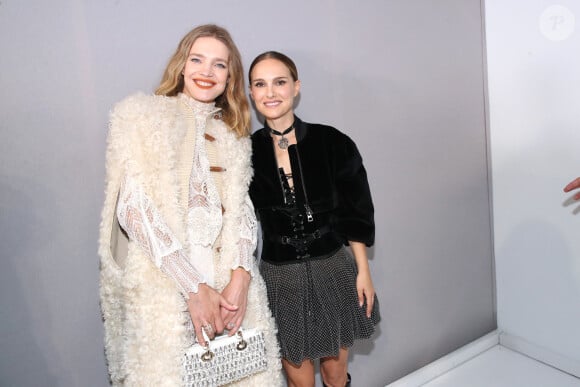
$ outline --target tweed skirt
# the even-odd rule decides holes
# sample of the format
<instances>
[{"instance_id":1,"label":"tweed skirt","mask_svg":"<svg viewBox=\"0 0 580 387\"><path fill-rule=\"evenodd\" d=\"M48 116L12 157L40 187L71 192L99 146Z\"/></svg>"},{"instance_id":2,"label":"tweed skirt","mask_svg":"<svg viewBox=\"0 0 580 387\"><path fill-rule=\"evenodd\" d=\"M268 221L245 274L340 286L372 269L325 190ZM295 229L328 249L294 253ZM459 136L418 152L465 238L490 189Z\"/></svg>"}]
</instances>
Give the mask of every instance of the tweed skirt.
<instances>
[{"instance_id":1,"label":"tweed skirt","mask_svg":"<svg viewBox=\"0 0 580 387\"><path fill-rule=\"evenodd\" d=\"M379 304L376 295L371 317L366 317L366 300L361 308L358 302L356 286L357 267L352 255L343 247L330 257L322 259L313 259L280 265L272 264L262 260L260 264L260 271L266 283L269 305L277 324L279 341L282 357L296 365L307 359L338 356L340 348L351 347L355 340L369 338L374 332L374 327L380 320Z\"/></svg>"}]
</instances>

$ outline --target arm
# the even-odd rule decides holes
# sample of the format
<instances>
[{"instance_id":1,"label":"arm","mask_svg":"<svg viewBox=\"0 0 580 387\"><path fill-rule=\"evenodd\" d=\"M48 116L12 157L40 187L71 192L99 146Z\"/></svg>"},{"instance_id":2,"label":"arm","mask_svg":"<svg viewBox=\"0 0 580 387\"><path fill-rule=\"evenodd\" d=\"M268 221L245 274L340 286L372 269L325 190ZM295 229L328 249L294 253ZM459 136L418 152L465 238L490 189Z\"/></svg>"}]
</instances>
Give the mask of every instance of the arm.
<instances>
[{"instance_id":1,"label":"arm","mask_svg":"<svg viewBox=\"0 0 580 387\"><path fill-rule=\"evenodd\" d=\"M217 333L223 330L223 324L220 313L220 307L229 310L235 310L236 307L227 302L220 294L206 284L204 276L194 267L190 263L185 255L181 244L164 221L154 204L138 185L126 176L121 186L117 208L117 214L120 224L132 240L136 242L161 270L173 279L181 292L187 300L188 307L195 329L196 337L201 338L200 342L204 344L201 332L201 326L211 324ZM214 332L206 332L212 338Z\"/></svg>"},{"instance_id":2,"label":"arm","mask_svg":"<svg viewBox=\"0 0 580 387\"><path fill-rule=\"evenodd\" d=\"M338 205L335 212L336 216L335 228L337 232L343 236L345 240L362 242L367 246L373 245L375 232L374 217L374 208L366 171L364 167L362 158L354 142L346 136L338 138L333 162L336 169L336 175L335 188L338 200Z\"/></svg>"},{"instance_id":3,"label":"arm","mask_svg":"<svg viewBox=\"0 0 580 387\"><path fill-rule=\"evenodd\" d=\"M349 243L356 263L358 272L356 283L359 303L362 308L366 298L366 316L370 318L375 298L375 291L370 272L366 248L374 243L374 209L366 172L362 162L362 158L354 142L345 136L342 140L335 162L337 172L336 185L339 201L339 207L337 211L337 231L342 234Z\"/></svg>"},{"instance_id":4,"label":"arm","mask_svg":"<svg viewBox=\"0 0 580 387\"><path fill-rule=\"evenodd\" d=\"M138 185L126 176L121 185L117 209L117 216L120 224L131 240L135 241L141 248L153 261L157 267L174 280L182 294L187 298L189 293L197 293L199 284L206 282L202 274L191 265L185 256L181 244L164 221L154 204Z\"/></svg>"},{"instance_id":5,"label":"arm","mask_svg":"<svg viewBox=\"0 0 580 387\"><path fill-rule=\"evenodd\" d=\"M232 273L230 281L222 292L222 296L239 308L235 312L222 308L222 318L226 327L231 335L235 334L241 325L246 312L247 302L247 297L251 278L254 274L254 270L255 266L253 253L256 247L257 239L257 224L253 207L249 197L250 196L246 196L239 220L238 220L240 235L237 245L238 252L236 260L232 269Z\"/></svg>"},{"instance_id":6,"label":"arm","mask_svg":"<svg viewBox=\"0 0 580 387\"><path fill-rule=\"evenodd\" d=\"M371 277L367 254L367 250L365 244L360 242L349 241L356 263L358 271L356 284L359 302L359 305L362 307L366 298L367 303L366 308L366 312L367 318L370 318L375 298L375 291Z\"/></svg>"},{"instance_id":7,"label":"arm","mask_svg":"<svg viewBox=\"0 0 580 387\"><path fill-rule=\"evenodd\" d=\"M564 192L569 192L575 189L576 189L580 188L580 176L569 183L564 187ZM580 192L578 192L574 195L574 199L576 200L580 200Z\"/></svg>"}]
</instances>

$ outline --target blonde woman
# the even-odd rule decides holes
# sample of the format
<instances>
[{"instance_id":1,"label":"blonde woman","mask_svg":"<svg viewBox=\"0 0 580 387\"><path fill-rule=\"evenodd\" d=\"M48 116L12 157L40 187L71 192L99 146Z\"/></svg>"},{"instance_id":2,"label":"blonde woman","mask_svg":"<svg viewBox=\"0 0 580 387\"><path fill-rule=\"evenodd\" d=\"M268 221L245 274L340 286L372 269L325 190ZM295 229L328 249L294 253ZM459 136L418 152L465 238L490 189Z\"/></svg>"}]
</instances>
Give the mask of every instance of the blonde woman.
<instances>
[{"instance_id":1,"label":"blonde woman","mask_svg":"<svg viewBox=\"0 0 580 387\"><path fill-rule=\"evenodd\" d=\"M120 102L111 113L107 152L107 186L100 235L101 275L101 299L105 328L106 352L111 380L114 385L178 386L183 384L181 362L185 349L196 339L204 345L202 330L211 338L227 330L231 336L242 326L261 329L265 333L269 370L241 380L237 385L253 386L282 385L274 324L267 306L265 286L258 272L252 255L256 245L256 224L254 211L247 192L252 173L250 165L249 106L244 91L243 70L239 53L227 30L214 25L203 25L194 29L183 38L169 62L155 95L136 94Z\"/></svg>"}]
</instances>

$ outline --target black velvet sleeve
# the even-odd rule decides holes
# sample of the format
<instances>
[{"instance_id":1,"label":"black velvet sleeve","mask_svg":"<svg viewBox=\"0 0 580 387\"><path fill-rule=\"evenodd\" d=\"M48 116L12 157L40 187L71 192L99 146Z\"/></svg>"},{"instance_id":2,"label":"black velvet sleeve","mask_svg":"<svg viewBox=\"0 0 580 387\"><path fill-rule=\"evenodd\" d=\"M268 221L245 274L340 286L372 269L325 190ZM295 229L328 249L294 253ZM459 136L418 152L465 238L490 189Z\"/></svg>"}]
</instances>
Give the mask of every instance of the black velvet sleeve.
<instances>
[{"instance_id":1,"label":"black velvet sleeve","mask_svg":"<svg viewBox=\"0 0 580 387\"><path fill-rule=\"evenodd\" d=\"M347 136L342 133L341 140L336 143L335 155L336 189L339 205L336 212L335 225L335 230L342 235L348 241L354 241L361 242L368 246L373 245L375 236L374 215L374 209L366 172L362 158L354 142Z\"/></svg>"}]
</instances>

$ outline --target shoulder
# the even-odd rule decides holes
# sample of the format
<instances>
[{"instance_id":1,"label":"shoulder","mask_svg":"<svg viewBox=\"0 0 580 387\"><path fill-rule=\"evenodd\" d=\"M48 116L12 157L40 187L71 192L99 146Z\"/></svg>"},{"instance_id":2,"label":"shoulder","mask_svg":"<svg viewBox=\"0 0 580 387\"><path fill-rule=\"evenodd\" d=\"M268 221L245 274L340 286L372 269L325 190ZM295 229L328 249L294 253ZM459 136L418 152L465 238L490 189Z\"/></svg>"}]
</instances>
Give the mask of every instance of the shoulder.
<instances>
[{"instance_id":1,"label":"shoulder","mask_svg":"<svg viewBox=\"0 0 580 387\"><path fill-rule=\"evenodd\" d=\"M111 119L130 119L135 118L140 119L157 114L161 114L165 111L174 111L177 103L176 99L177 98L157 95L146 94L139 92L125 98L116 104L114 106L111 112Z\"/></svg>"},{"instance_id":2,"label":"shoulder","mask_svg":"<svg viewBox=\"0 0 580 387\"><path fill-rule=\"evenodd\" d=\"M250 137L252 138L252 141L255 141L254 140L266 137L267 132L266 128L261 128L252 133Z\"/></svg>"},{"instance_id":3,"label":"shoulder","mask_svg":"<svg viewBox=\"0 0 580 387\"><path fill-rule=\"evenodd\" d=\"M221 118L217 118L215 117L211 117L206 128L206 133L212 134L213 131L217 136L217 137L222 138L231 145L237 147L250 147L251 140L249 135L243 135L241 136L228 126Z\"/></svg>"},{"instance_id":4,"label":"shoulder","mask_svg":"<svg viewBox=\"0 0 580 387\"><path fill-rule=\"evenodd\" d=\"M250 136L239 136L234 132L230 130L229 133L231 137L236 144L236 148L240 148L240 151L241 149L243 155L249 155L251 152L251 140Z\"/></svg>"},{"instance_id":5,"label":"shoulder","mask_svg":"<svg viewBox=\"0 0 580 387\"><path fill-rule=\"evenodd\" d=\"M148 132L161 130L162 127L170 127L177 114L177 99L173 97L169 97L156 95L149 95L141 93L136 93L125 98L116 104L110 113L110 122L109 126L112 131L127 132Z\"/></svg>"},{"instance_id":6,"label":"shoulder","mask_svg":"<svg viewBox=\"0 0 580 387\"><path fill-rule=\"evenodd\" d=\"M308 131L308 135L311 136L320 138L322 140L335 146L341 145L346 146L354 146L354 141L346 134L334 127L329 125L317 123L309 123L305 122Z\"/></svg>"},{"instance_id":7,"label":"shoulder","mask_svg":"<svg viewBox=\"0 0 580 387\"><path fill-rule=\"evenodd\" d=\"M309 126L307 138L315 138L314 144L327 150L329 156L337 165L354 166L359 166L362 162L362 157L355 142L346 134L332 126L321 124L306 124Z\"/></svg>"},{"instance_id":8,"label":"shoulder","mask_svg":"<svg viewBox=\"0 0 580 387\"><path fill-rule=\"evenodd\" d=\"M147 95L142 93L138 93L127 97L116 104L110 113L109 122L109 133L110 141L116 146L122 147L143 146L155 148L165 141L174 141L172 137L177 130L172 130L168 132L168 128L175 128L176 110L177 102L175 98L171 97L152 95Z\"/></svg>"},{"instance_id":9,"label":"shoulder","mask_svg":"<svg viewBox=\"0 0 580 387\"><path fill-rule=\"evenodd\" d=\"M251 141L253 147L259 146L262 144L269 144L268 140L270 140L270 137L266 128L262 128L252 133L250 137Z\"/></svg>"},{"instance_id":10,"label":"shoulder","mask_svg":"<svg viewBox=\"0 0 580 387\"><path fill-rule=\"evenodd\" d=\"M223 152L223 157L229 161L227 162L229 166L236 165L244 166L249 165L249 161L251 152L251 141L249 136L239 136L236 132L232 130L222 121L214 121L213 126L220 129L215 132L216 136L221 147L221 152Z\"/></svg>"}]
</instances>

